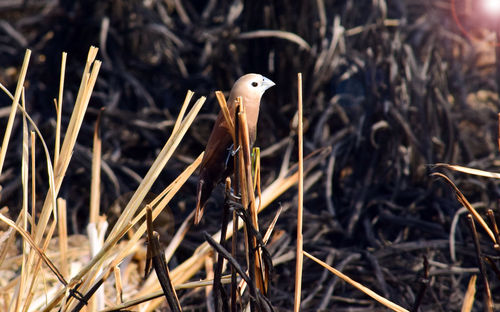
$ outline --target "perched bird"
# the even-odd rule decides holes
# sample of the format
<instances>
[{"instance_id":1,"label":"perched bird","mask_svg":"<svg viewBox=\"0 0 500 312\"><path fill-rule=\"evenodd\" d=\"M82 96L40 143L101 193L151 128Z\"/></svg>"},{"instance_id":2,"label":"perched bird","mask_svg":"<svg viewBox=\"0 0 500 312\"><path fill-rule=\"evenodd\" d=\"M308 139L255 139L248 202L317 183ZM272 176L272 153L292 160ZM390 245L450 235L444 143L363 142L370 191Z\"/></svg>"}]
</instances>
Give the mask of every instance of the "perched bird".
<instances>
[{"instance_id":1,"label":"perched bird","mask_svg":"<svg viewBox=\"0 0 500 312\"><path fill-rule=\"evenodd\" d=\"M194 223L198 224L201 220L203 213L205 204L217 184L223 181L231 174L233 169L232 162L230 158L231 148L233 142L229 127L222 112L220 112L214 125L205 149L205 153L201 163L197 193L197 205L194 219ZM228 102L227 102L229 111L234 125L235 103L237 98L241 96L247 117L247 121L250 140L250 144L252 147L256 137L256 129L259 111L260 101L262 96L267 89L275 85L273 81L259 74L246 74L238 79L231 90Z\"/></svg>"}]
</instances>

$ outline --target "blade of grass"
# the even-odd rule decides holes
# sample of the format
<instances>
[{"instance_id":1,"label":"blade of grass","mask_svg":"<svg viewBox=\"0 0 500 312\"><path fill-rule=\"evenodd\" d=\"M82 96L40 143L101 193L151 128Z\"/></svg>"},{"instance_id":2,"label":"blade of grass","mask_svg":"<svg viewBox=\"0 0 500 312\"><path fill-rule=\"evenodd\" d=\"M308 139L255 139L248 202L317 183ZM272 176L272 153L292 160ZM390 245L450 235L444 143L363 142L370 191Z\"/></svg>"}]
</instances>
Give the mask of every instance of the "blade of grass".
<instances>
[{"instance_id":1,"label":"blade of grass","mask_svg":"<svg viewBox=\"0 0 500 312\"><path fill-rule=\"evenodd\" d=\"M201 162L203 154L200 154L193 164L187 167L184 172L180 174L172 184L171 190L158 204L153 211L153 221L160 214L180 188L182 187L187 180L194 172ZM126 250L131 249L134 244L136 244L147 229L147 225L145 221L144 221L129 240L121 253L120 252L114 261L121 261L127 254ZM145 214L145 209L136 216L132 222L132 224L136 224Z\"/></svg>"},{"instance_id":2,"label":"blade of grass","mask_svg":"<svg viewBox=\"0 0 500 312\"><path fill-rule=\"evenodd\" d=\"M6 154L10 139L15 117L17 110L26 76L28 66L31 54L31 50L26 50L26 51L15 91L14 98L12 102L11 109L7 123L3 138L2 145L0 152L0 175L2 174L2 170L6 155Z\"/></svg>"},{"instance_id":3,"label":"blade of grass","mask_svg":"<svg viewBox=\"0 0 500 312\"><path fill-rule=\"evenodd\" d=\"M87 223L87 231L89 239L90 251L90 256L95 257L101 249L104 241L104 235L107 229L108 223L105 221L99 221L96 223ZM105 299L104 288L100 287L90 299L88 303L89 308L91 311L95 311L104 309ZM96 274L100 274L102 271L98 269Z\"/></svg>"},{"instance_id":4,"label":"blade of grass","mask_svg":"<svg viewBox=\"0 0 500 312\"><path fill-rule=\"evenodd\" d=\"M174 285L184 283L200 270L204 263L204 257L209 256L212 250L206 241L200 245L195 251L193 255L171 271L171 277ZM282 194L291 187L297 183L298 179L298 173L296 170L296 166L292 166L291 168L272 183L266 187L262 194L260 201L262 202L259 212L266 208ZM322 149L311 153L303 160L309 160L305 167L310 170L331 153L329 149ZM141 289L133 298L140 298L160 289L160 285L151 277L146 280ZM146 311L150 311L161 304L162 300L156 300L150 303ZM228 226L228 231L226 239L231 237L233 233L234 222L230 222ZM216 232L212 237L216 241L220 240L220 232ZM241 228L242 224L238 222L237 229Z\"/></svg>"},{"instance_id":5,"label":"blade of grass","mask_svg":"<svg viewBox=\"0 0 500 312\"><path fill-rule=\"evenodd\" d=\"M201 162L202 157L202 153L193 164L192 164L181 174L177 178L168 188L172 190L167 194L155 208L153 212L153 221L158 216L177 192L192 174ZM146 230L146 222L144 221L131 238L127 242L120 252L115 256L113 261L108 265L108 269L103 274L104 276L108 276L113 267L117 265L134 250L134 247ZM92 269L96 272L94 274L90 274L81 286L82 292L86 292L90 287L95 278L99 271L95 271L98 266L96 266ZM130 224L132 225L137 223L145 213L145 209L138 214ZM101 255L102 258L105 255Z\"/></svg>"},{"instance_id":6,"label":"blade of grass","mask_svg":"<svg viewBox=\"0 0 500 312\"><path fill-rule=\"evenodd\" d=\"M475 225L474 219L472 215L468 214L467 218L468 220L475 248L476 256L478 264L482 278L484 291L485 305L484 310L488 312L493 312L493 303L492 298L491 289L489 285L486 269L484 262L479 239Z\"/></svg>"},{"instance_id":7,"label":"blade of grass","mask_svg":"<svg viewBox=\"0 0 500 312\"><path fill-rule=\"evenodd\" d=\"M30 287L28 291L28 295L25 301L24 306L22 311L24 312L28 311L32 301L35 293L32 289L37 285L37 281L41 274L43 280L43 284L47 289L46 285L45 276L42 264L44 261L47 265L45 258L39 257L37 261L33 267L32 271L37 273L31 275L31 280ZM47 259L49 259L46 255L46 251L51 240L56 227L56 221L53 221L50 226L47 232L47 235L42 247L41 252ZM49 267L51 271L53 271L60 282L62 282L61 279L62 277L64 279L57 270L55 266L53 268ZM53 270L54 268L56 271L55 273Z\"/></svg>"},{"instance_id":8,"label":"blade of grass","mask_svg":"<svg viewBox=\"0 0 500 312\"><path fill-rule=\"evenodd\" d=\"M13 221L6 217L2 214L0 214L0 220L7 224L11 227L15 229L23 238L38 254L43 260L46 264L57 277L63 285L67 285L66 281L57 268L52 262L45 254L42 249L38 248L30 234L21 227L20 227Z\"/></svg>"},{"instance_id":9,"label":"blade of grass","mask_svg":"<svg viewBox=\"0 0 500 312\"><path fill-rule=\"evenodd\" d=\"M212 250L208 243L204 242L196 249L193 255L171 271L171 277L174 285L184 283L188 280L201 269L204 263L204 258L210 254ZM288 176L286 174L282 177L277 179L264 190L262 194L262 203L261 210L263 210L269 206L275 199L298 182L298 172L293 174ZM142 296L146 296L153 291L158 291L160 286L155 279L149 277L146 281L141 289L134 298L138 298ZM228 223L228 231L226 239L229 238L233 235L233 222ZM155 301L147 308L152 309L160 304L162 301ZM220 232L216 232L212 237L215 241L220 241ZM240 222L238 225L238 229L243 226Z\"/></svg>"},{"instance_id":10,"label":"blade of grass","mask_svg":"<svg viewBox=\"0 0 500 312\"><path fill-rule=\"evenodd\" d=\"M122 304L107 308L99 312L108 312L125 311L126 309L137 305L163 296L163 290L159 290L151 293L143 297L128 301ZM190 282L174 286L175 290L191 289L201 287L205 287L209 286L213 284L213 280L202 280L200 281ZM226 276L221 279L222 284L228 284L231 282L229 276Z\"/></svg>"},{"instance_id":11,"label":"blade of grass","mask_svg":"<svg viewBox=\"0 0 500 312\"><path fill-rule=\"evenodd\" d=\"M234 119L233 144L233 155L238 155L233 158L234 173L233 176L233 190L234 194L241 194L240 183L240 179L238 173L240 170L240 165L241 153L237 153L239 146L239 131L240 133L239 118L237 117L237 113L240 109L241 99L239 97L235 103L230 103L231 107L234 107L234 112L232 112ZM237 287L237 274L236 269L232 266L230 266L231 274L230 297L230 312L237 312L237 296L241 297L241 293ZM238 229L240 228L238 215L237 217L236 213L233 209L233 223L232 230L231 253L234 258L237 258L238 248ZM243 194L242 193L240 202L243 204L244 200ZM247 264L248 262L248 256L247 258Z\"/></svg>"},{"instance_id":12,"label":"blade of grass","mask_svg":"<svg viewBox=\"0 0 500 312\"><path fill-rule=\"evenodd\" d=\"M206 266L207 278L209 277L209 273L212 272L212 277L214 280L213 288L212 297L214 307L214 311L218 312L223 311L229 311L229 300L223 288L221 281L224 264L224 259L221 255L217 254L215 270L211 270ZM232 214L230 210L231 190L231 178L227 176L225 183L225 189L221 225L221 230L220 245L226 245L227 227ZM206 292L207 303L209 302L209 293L207 289ZM210 260L210 257L205 258Z\"/></svg>"},{"instance_id":13,"label":"blade of grass","mask_svg":"<svg viewBox=\"0 0 500 312\"><path fill-rule=\"evenodd\" d=\"M194 211L192 211L185 219L170 242L165 251L165 255L166 261L170 261L170 260L173 255L175 251L181 243L185 236L187 234L191 224L193 224L191 222L194 216Z\"/></svg>"},{"instance_id":14,"label":"blade of grass","mask_svg":"<svg viewBox=\"0 0 500 312\"><path fill-rule=\"evenodd\" d=\"M61 274L66 277L69 277L69 273L67 255L68 246L67 223L67 218L66 201L62 198L58 198L57 202L58 210L58 238L60 255L61 269Z\"/></svg>"},{"instance_id":15,"label":"blade of grass","mask_svg":"<svg viewBox=\"0 0 500 312\"><path fill-rule=\"evenodd\" d=\"M125 208L122 214L109 235L108 239L114 235L120 228L124 224L131 220L137 209L144 198L172 155L175 149L178 145L207 98L202 97L197 100L194 106L183 121L178 131L172 134L162 149L133 196Z\"/></svg>"},{"instance_id":16,"label":"blade of grass","mask_svg":"<svg viewBox=\"0 0 500 312\"><path fill-rule=\"evenodd\" d=\"M172 133L173 133L177 132L181 123L181 122L183 119L189 103L191 102L193 95L194 97L194 92L190 90L188 90L183 104L179 113L176 121L173 128Z\"/></svg>"},{"instance_id":17,"label":"blade of grass","mask_svg":"<svg viewBox=\"0 0 500 312\"><path fill-rule=\"evenodd\" d=\"M462 307L461 312L468 312L472 311L473 304L475 299L476 289L476 285L477 275L472 275L469 281L466 293L464 297L464 299Z\"/></svg>"},{"instance_id":18,"label":"blade of grass","mask_svg":"<svg viewBox=\"0 0 500 312\"><path fill-rule=\"evenodd\" d=\"M90 199L90 204L89 223L97 224L99 215L100 207L100 192L101 170L101 151L102 141L100 135L100 122L103 110L100 110L96 120L94 130L92 159L91 176Z\"/></svg>"},{"instance_id":19,"label":"blade of grass","mask_svg":"<svg viewBox=\"0 0 500 312\"><path fill-rule=\"evenodd\" d=\"M146 207L147 241L148 258L147 261L151 262L161 286L165 297L169 305L170 309L174 312L180 312L182 309L178 298L169 275L168 267L164 257L164 254L161 249L159 238L159 234L154 230L153 226L152 209L148 204Z\"/></svg>"},{"instance_id":20,"label":"blade of grass","mask_svg":"<svg viewBox=\"0 0 500 312\"><path fill-rule=\"evenodd\" d=\"M444 167L448 169L468 174L485 177L491 178L500 179L500 173L492 172L481 170L465 167L456 165L452 165L443 163L438 163L434 165L437 167Z\"/></svg>"},{"instance_id":21,"label":"blade of grass","mask_svg":"<svg viewBox=\"0 0 500 312\"><path fill-rule=\"evenodd\" d=\"M300 309L302 281L303 259L303 238L302 234L303 220L303 193L304 185L303 181L304 179L303 156L303 141L302 98L302 75L300 72L298 75L298 163L299 167L298 174L298 195L297 218L297 230L296 265L295 286L294 309L295 312L299 312Z\"/></svg>"},{"instance_id":22,"label":"blade of grass","mask_svg":"<svg viewBox=\"0 0 500 312\"><path fill-rule=\"evenodd\" d=\"M121 275L121 271L119 266L115 266L113 269L115 279L116 293L116 304L119 305L123 302L123 289Z\"/></svg>"},{"instance_id":23,"label":"blade of grass","mask_svg":"<svg viewBox=\"0 0 500 312\"><path fill-rule=\"evenodd\" d=\"M54 158L54 164L57 164L59 156L60 150L61 123L62 109L62 105L64 85L65 73L67 53L63 51L62 56L60 75L60 81L58 97L56 108L56 130L55 135Z\"/></svg>"},{"instance_id":24,"label":"blade of grass","mask_svg":"<svg viewBox=\"0 0 500 312\"><path fill-rule=\"evenodd\" d=\"M32 205L31 214L31 233L33 236L35 231L36 217L36 173L35 168L36 168L35 164L36 164L35 160L36 156L35 150L36 142L36 135L34 131L31 131L30 135L31 141L31 179L31 207Z\"/></svg>"},{"instance_id":25,"label":"blade of grass","mask_svg":"<svg viewBox=\"0 0 500 312\"><path fill-rule=\"evenodd\" d=\"M240 97L239 100L242 111L238 113L239 122L240 148L239 159L240 157L240 187L242 195L242 202L244 209L249 209L249 213L251 218L251 224L257 232L259 230L257 213L255 200L254 185L251 172L252 165L251 163L249 134L246 116L246 112L243 110L244 106ZM262 260L260 248L257 248L257 243L256 238L252 236L251 240L246 242L247 257L253 261L249 261L249 274L250 278L256 285L264 295L266 292L266 288L264 285L262 268L261 266ZM250 234L249 229L245 229L245 238Z\"/></svg>"},{"instance_id":26,"label":"blade of grass","mask_svg":"<svg viewBox=\"0 0 500 312\"><path fill-rule=\"evenodd\" d=\"M28 128L26 118L24 115L22 121L22 132L23 136L22 147L22 165L21 170L22 192L22 212L23 218L22 227L26 232L28 229L28 202L29 168L29 147ZM29 244L25 241L22 242L22 251L23 259L21 267L21 277L18 285L19 291L19 296L16 297L15 311L19 311L21 301L25 292L25 286L31 271L27 266L29 250ZM25 107L24 88L22 88L21 101L23 109Z\"/></svg>"},{"instance_id":27,"label":"blade of grass","mask_svg":"<svg viewBox=\"0 0 500 312\"><path fill-rule=\"evenodd\" d=\"M24 118L28 120L36 133L39 137L42 144L43 150L45 154L46 160L48 178L49 186L49 194L52 194L54 196L54 174L50 156L47 146L38 128L34 122L26 111L22 105L18 105L18 109L22 112ZM32 248L29 253L26 266L32 270L35 266L34 262L36 251ZM53 207L56 207L55 202L55 198L56 197L52 197ZM32 283L34 283L34 279L32 279ZM27 301L24 305L26 306Z\"/></svg>"},{"instance_id":28,"label":"blade of grass","mask_svg":"<svg viewBox=\"0 0 500 312\"><path fill-rule=\"evenodd\" d=\"M232 119L227 105L226 100L222 92L220 91L216 91L215 94L224 117L226 122L227 123L229 128L229 132L231 133L233 140L233 142L236 142L235 133L234 129L235 127L234 123Z\"/></svg>"},{"instance_id":29,"label":"blade of grass","mask_svg":"<svg viewBox=\"0 0 500 312\"><path fill-rule=\"evenodd\" d=\"M466 198L460 191L452 181L445 175L441 173L433 173L430 175L437 176L438 176L444 179L451 185L455 192L456 196L458 200L463 206L469 210L469 211L479 223L488 234L494 243L496 243L495 235L494 234L487 224L472 205L470 204Z\"/></svg>"},{"instance_id":30,"label":"blade of grass","mask_svg":"<svg viewBox=\"0 0 500 312\"><path fill-rule=\"evenodd\" d=\"M496 244L495 244L494 248L498 250L500 241L500 233L495 217L494 213L492 209L488 209L487 214L491 224L493 228L494 235L496 240Z\"/></svg>"},{"instance_id":31,"label":"blade of grass","mask_svg":"<svg viewBox=\"0 0 500 312\"><path fill-rule=\"evenodd\" d=\"M46 198L42 207L35 235L35 242L39 243L41 240L50 216L51 211L54 213L54 218L56 218L57 212L55 206L56 197L60 188L66 171L69 165L78 134L82 124L84 115L88 105L92 91L94 87L101 64L101 61L95 60L98 48L92 47L90 48L79 91L66 133L58 160L54 170L54 185L50 187L49 193ZM90 72L91 67L92 71Z\"/></svg>"},{"instance_id":32,"label":"blade of grass","mask_svg":"<svg viewBox=\"0 0 500 312\"><path fill-rule=\"evenodd\" d=\"M274 229L278 219L283 209L281 205L276 213L276 214L271 223L266 231L265 235L263 237L263 241L266 245L271 235Z\"/></svg>"},{"instance_id":33,"label":"blade of grass","mask_svg":"<svg viewBox=\"0 0 500 312\"><path fill-rule=\"evenodd\" d=\"M326 263L308 253L304 250L303 254L322 266L349 284L353 286L375 300L390 309L394 311L401 312L409 312L409 311L398 305L381 296L374 292L370 289L363 285L353 280L349 277L341 272L330 266Z\"/></svg>"},{"instance_id":34,"label":"blade of grass","mask_svg":"<svg viewBox=\"0 0 500 312\"><path fill-rule=\"evenodd\" d=\"M114 240L110 241L106 244L103 247L96 256L92 258L88 264L83 268L69 281L67 286L61 289L51 298L53 299L40 311L47 312L51 311L54 307L58 305L68 290L71 289L81 282L82 278L91 270L102 260L103 256L107 254L116 244L120 238L128 232L132 226L129 222L129 225L123 228L121 232L117 234Z\"/></svg>"},{"instance_id":35,"label":"blade of grass","mask_svg":"<svg viewBox=\"0 0 500 312\"><path fill-rule=\"evenodd\" d=\"M147 193L163 169L177 147L207 98L201 96L196 102L188 114L181 123L176 133L173 133L160 152L155 161L125 208L123 212L108 236L104 249L106 249L108 242L112 241L116 241L118 232L122 236L124 232L120 231L124 226L128 226L133 216L136 212ZM92 268L92 273L87 275L81 286L82 292L86 292L90 288L103 261L106 254L99 254L100 259L96 259L97 265ZM124 248L111 264L111 266L116 265L120 262L126 254L130 252L129 248ZM145 230L145 224L143 224L138 232L135 233L134 239L130 240L128 246L132 246L138 239L138 236L143 234ZM155 209L154 213L156 217L159 210ZM109 274L107 269L104 274Z\"/></svg>"}]
</instances>

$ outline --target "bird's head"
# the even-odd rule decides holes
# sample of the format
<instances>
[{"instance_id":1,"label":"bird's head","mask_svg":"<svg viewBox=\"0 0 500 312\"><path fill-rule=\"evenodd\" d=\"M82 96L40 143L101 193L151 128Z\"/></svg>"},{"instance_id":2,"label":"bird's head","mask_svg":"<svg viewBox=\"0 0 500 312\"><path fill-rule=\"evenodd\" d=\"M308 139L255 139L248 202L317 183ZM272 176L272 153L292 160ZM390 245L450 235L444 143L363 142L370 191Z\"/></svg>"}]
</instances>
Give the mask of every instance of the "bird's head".
<instances>
[{"instance_id":1,"label":"bird's head","mask_svg":"<svg viewBox=\"0 0 500 312\"><path fill-rule=\"evenodd\" d=\"M269 79L259 74L250 73L252 74L247 74L239 78L235 83L232 90L237 96L242 95L251 95L255 96L259 98L263 95L266 90L275 85L275 83Z\"/></svg>"}]
</instances>

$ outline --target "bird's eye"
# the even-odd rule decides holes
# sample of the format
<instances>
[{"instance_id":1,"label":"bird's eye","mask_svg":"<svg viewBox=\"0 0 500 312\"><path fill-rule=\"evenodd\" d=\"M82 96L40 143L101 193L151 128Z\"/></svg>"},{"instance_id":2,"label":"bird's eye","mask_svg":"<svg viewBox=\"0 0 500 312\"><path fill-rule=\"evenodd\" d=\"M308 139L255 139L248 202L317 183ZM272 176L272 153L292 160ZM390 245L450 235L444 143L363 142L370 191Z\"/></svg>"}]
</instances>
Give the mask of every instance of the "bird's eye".
<instances>
[{"instance_id":1,"label":"bird's eye","mask_svg":"<svg viewBox=\"0 0 500 312\"><path fill-rule=\"evenodd\" d=\"M258 83L257 82L253 82L250 84L254 87L257 87L258 85Z\"/></svg>"}]
</instances>

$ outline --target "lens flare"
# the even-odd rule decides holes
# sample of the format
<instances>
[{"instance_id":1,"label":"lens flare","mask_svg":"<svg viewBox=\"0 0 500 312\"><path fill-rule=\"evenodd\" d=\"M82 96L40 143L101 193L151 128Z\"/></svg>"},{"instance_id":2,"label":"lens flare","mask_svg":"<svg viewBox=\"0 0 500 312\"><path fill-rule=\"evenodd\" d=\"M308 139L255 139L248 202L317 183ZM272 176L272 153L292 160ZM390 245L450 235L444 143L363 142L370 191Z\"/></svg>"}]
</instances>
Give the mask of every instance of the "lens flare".
<instances>
[{"instance_id":1,"label":"lens flare","mask_svg":"<svg viewBox=\"0 0 500 312\"><path fill-rule=\"evenodd\" d=\"M500 0L483 0L483 10L487 13L491 15L499 16L500 18Z\"/></svg>"}]
</instances>

